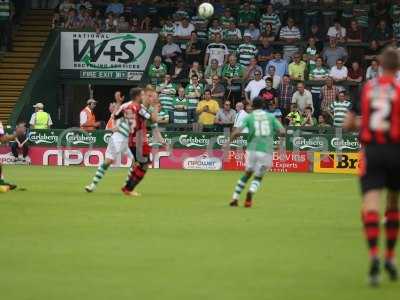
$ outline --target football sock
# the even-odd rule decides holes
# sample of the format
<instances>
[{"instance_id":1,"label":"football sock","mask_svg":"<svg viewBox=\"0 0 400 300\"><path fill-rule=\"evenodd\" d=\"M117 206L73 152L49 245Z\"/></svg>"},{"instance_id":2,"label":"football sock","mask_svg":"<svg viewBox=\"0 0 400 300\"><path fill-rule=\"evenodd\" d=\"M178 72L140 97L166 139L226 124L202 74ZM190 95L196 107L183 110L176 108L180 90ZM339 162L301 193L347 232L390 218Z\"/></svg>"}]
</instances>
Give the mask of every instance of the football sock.
<instances>
[{"instance_id":1,"label":"football sock","mask_svg":"<svg viewBox=\"0 0 400 300\"><path fill-rule=\"evenodd\" d=\"M242 191L244 188L247 182L250 178L249 176L245 175L243 175L238 181L236 185L235 190L233 194L233 198L234 200L238 200Z\"/></svg>"},{"instance_id":2,"label":"football sock","mask_svg":"<svg viewBox=\"0 0 400 300\"><path fill-rule=\"evenodd\" d=\"M376 258L378 255L378 248L379 226L379 213L376 211L367 211L363 213L362 219L364 226L364 231L366 239L368 243L369 250L369 254L371 258Z\"/></svg>"},{"instance_id":3,"label":"football sock","mask_svg":"<svg viewBox=\"0 0 400 300\"><path fill-rule=\"evenodd\" d=\"M126 187L126 189L131 191L141 182L145 175L147 170L144 166L140 165L136 165L132 170L130 173L128 181L126 183L125 189Z\"/></svg>"},{"instance_id":4,"label":"football sock","mask_svg":"<svg viewBox=\"0 0 400 300\"><path fill-rule=\"evenodd\" d=\"M99 184L98 183L103 177L109 166L103 163L98 168L94 177L93 178L92 183L95 185Z\"/></svg>"},{"instance_id":5,"label":"football sock","mask_svg":"<svg viewBox=\"0 0 400 300\"><path fill-rule=\"evenodd\" d=\"M255 177L251 183L250 187L249 188L249 192L253 194L256 193L260 186L262 179L262 177Z\"/></svg>"},{"instance_id":6,"label":"football sock","mask_svg":"<svg viewBox=\"0 0 400 300\"><path fill-rule=\"evenodd\" d=\"M386 252L385 256L386 260L390 261L394 258L395 254L395 246L397 241L397 237L399 233L399 226L400 214L398 210L387 210L386 213L385 233L386 235Z\"/></svg>"}]
</instances>

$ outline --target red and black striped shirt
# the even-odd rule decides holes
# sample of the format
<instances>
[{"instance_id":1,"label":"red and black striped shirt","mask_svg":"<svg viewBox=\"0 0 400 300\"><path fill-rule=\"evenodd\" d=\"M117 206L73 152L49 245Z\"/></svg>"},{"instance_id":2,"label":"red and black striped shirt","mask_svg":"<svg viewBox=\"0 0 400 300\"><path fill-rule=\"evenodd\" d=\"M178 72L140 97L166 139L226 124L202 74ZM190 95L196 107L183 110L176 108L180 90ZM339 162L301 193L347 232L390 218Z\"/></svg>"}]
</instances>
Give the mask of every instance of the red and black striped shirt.
<instances>
[{"instance_id":1,"label":"red and black striped shirt","mask_svg":"<svg viewBox=\"0 0 400 300\"><path fill-rule=\"evenodd\" d=\"M395 77L381 76L367 82L362 89L360 102L361 118L360 139L363 144L395 144L400 143L400 84Z\"/></svg>"}]
</instances>

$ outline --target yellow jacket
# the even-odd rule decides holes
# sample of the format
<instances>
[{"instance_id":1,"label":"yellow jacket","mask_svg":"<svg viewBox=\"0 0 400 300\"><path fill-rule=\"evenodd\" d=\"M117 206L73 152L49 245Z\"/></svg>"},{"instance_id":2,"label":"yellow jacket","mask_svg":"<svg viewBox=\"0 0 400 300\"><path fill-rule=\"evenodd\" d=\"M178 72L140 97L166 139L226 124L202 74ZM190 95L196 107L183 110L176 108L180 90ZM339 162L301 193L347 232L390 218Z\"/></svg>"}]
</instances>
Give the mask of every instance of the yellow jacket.
<instances>
[{"instance_id":1,"label":"yellow jacket","mask_svg":"<svg viewBox=\"0 0 400 300\"><path fill-rule=\"evenodd\" d=\"M219 110L219 105L217 101L210 99L212 100L203 100L199 102L197 106L196 111L199 115L198 120L198 122L204 125L213 125L215 120L216 115ZM208 112L204 111L204 107L208 106Z\"/></svg>"}]
</instances>

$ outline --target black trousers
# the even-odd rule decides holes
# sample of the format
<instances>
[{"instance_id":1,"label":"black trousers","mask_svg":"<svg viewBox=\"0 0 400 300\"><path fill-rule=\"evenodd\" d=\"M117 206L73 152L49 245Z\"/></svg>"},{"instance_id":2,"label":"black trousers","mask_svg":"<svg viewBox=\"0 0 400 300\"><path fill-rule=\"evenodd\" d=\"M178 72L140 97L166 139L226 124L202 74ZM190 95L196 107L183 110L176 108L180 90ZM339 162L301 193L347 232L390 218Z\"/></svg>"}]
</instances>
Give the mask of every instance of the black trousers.
<instances>
[{"instance_id":1,"label":"black trousers","mask_svg":"<svg viewBox=\"0 0 400 300\"><path fill-rule=\"evenodd\" d=\"M19 158L18 157L21 152L24 158L28 155L29 148L27 144L25 143L22 148L19 148L17 143L16 142L12 142L11 145L11 149L12 153L15 158Z\"/></svg>"},{"instance_id":2,"label":"black trousers","mask_svg":"<svg viewBox=\"0 0 400 300\"><path fill-rule=\"evenodd\" d=\"M8 22L1 21L0 24L0 48L4 47L7 49L5 50L11 51L12 49L12 25L10 20L10 22L6 21Z\"/></svg>"}]
</instances>

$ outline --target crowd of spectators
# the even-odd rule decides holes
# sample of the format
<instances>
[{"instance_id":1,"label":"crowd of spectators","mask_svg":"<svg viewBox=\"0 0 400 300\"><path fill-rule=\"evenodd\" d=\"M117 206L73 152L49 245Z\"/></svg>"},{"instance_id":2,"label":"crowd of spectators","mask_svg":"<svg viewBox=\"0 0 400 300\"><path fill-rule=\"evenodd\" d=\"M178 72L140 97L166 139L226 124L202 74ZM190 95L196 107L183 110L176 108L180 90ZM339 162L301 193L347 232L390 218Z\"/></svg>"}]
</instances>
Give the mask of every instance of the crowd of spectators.
<instances>
[{"instance_id":1,"label":"crowd of spectators","mask_svg":"<svg viewBox=\"0 0 400 300\"><path fill-rule=\"evenodd\" d=\"M52 26L75 30L89 30L115 32L159 32L164 45L149 67L148 74L151 82L160 94L162 115L168 116L168 122L186 124L197 122L204 124L220 124L228 120L226 106L235 107L237 102L250 103L256 97L260 96L265 100L267 109L288 125L299 126L341 126L345 113L357 99L356 95L363 81L376 77L381 71L376 57L382 48L388 44L397 45L400 39L400 0L298 0L210 1L214 6L215 12L212 19L203 19L196 14L198 1L165 2L156 0L144 1L103 1L65 0L58 6Z\"/></svg>"}]
</instances>

